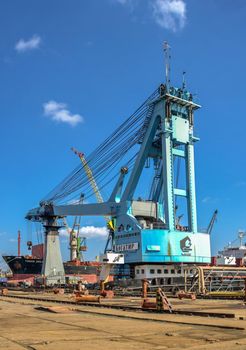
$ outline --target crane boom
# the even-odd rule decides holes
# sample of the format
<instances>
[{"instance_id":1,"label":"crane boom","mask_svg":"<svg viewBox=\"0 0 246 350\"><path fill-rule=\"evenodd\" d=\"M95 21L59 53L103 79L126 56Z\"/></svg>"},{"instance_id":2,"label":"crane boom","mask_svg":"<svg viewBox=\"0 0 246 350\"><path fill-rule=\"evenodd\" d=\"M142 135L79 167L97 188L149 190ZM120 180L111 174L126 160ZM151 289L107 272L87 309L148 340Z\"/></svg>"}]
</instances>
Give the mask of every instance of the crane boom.
<instances>
[{"instance_id":1,"label":"crane boom","mask_svg":"<svg viewBox=\"0 0 246 350\"><path fill-rule=\"evenodd\" d=\"M84 169L85 171L92 188L96 196L98 203L102 203L103 201L103 199L99 189L93 175L92 171L89 166L85 158L85 155L74 148L72 148L72 151L80 158L82 165L83 163Z\"/></svg>"},{"instance_id":2,"label":"crane boom","mask_svg":"<svg viewBox=\"0 0 246 350\"><path fill-rule=\"evenodd\" d=\"M212 230L218 214L218 210L216 209L213 214L208 226L207 231L208 234L211 234Z\"/></svg>"},{"instance_id":3,"label":"crane boom","mask_svg":"<svg viewBox=\"0 0 246 350\"><path fill-rule=\"evenodd\" d=\"M92 171L87 162L84 154L73 147L70 149L80 158L81 162L83 165L84 169L92 188L94 192L98 203L103 203L104 201L97 184L93 175ZM113 228L113 224L111 218L108 216L104 216L105 219L107 224L112 230Z\"/></svg>"}]
</instances>

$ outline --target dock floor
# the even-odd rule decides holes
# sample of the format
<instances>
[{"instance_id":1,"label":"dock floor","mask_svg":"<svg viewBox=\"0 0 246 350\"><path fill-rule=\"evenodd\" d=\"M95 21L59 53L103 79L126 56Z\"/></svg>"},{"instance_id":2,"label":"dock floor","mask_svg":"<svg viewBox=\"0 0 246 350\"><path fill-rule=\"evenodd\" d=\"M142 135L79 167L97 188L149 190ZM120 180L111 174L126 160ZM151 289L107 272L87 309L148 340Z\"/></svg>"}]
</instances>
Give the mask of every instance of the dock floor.
<instances>
[{"instance_id":1,"label":"dock floor","mask_svg":"<svg viewBox=\"0 0 246 350\"><path fill-rule=\"evenodd\" d=\"M193 349L204 350L209 349L224 350L235 349L246 350L246 308L242 301L206 300L195 300L197 301L171 299L174 309L178 310L222 312L235 314L235 318L226 318L191 316L176 314L161 314L129 310L90 306L77 305L57 304L55 300L65 300L67 296L50 296L54 301L27 300L15 298L0 297L0 349L25 349L44 350L57 349L62 350L93 349L111 349L124 350L139 349L143 350L148 349ZM140 305L140 298L132 298L128 297L102 301L108 305Z\"/></svg>"}]
</instances>

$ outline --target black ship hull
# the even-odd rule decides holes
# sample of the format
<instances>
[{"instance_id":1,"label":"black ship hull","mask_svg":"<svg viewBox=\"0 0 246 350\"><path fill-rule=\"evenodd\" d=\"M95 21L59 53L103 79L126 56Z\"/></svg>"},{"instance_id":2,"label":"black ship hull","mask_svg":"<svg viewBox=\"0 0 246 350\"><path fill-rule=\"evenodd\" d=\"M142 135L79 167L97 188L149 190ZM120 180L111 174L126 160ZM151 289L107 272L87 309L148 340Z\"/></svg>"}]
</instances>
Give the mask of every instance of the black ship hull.
<instances>
[{"instance_id":1,"label":"black ship hull","mask_svg":"<svg viewBox=\"0 0 246 350\"><path fill-rule=\"evenodd\" d=\"M3 256L4 260L9 267L11 271L14 275L41 275L43 259L30 257L18 256ZM84 264L76 265L65 261L64 265L65 275L99 275L99 266L95 265Z\"/></svg>"},{"instance_id":2,"label":"black ship hull","mask_svg":"<svg viewBox=\"0 0 246 350\"><path fill-rule=\"evenodd\" d=\"M6 263L9 267L11 271L14 275L19 275L23 274L32 275L39 275L41 274L42 266L42 259L34 258L27 258L23 256L3 256L3 258Z\"/></svg>"}]
</instances>

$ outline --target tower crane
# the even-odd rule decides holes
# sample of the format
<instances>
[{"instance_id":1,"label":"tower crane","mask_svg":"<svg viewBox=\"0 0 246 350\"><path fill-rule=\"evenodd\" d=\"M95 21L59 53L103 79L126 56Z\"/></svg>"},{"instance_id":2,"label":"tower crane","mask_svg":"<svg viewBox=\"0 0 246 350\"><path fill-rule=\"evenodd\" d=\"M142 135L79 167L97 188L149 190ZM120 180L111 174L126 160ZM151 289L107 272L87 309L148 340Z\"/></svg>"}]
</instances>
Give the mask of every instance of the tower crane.
<instances>
[{"instance_id":1,"label":"tower crane","mask_svg":"<svg viewBox=\"0 0 246 350\"><path fill-rule=\"evenodd\" d=\"M72 147L71 149L80 159L81 163L82 163L87 176L91 186L94 192L98 203L103 203L104 201L98 186L94 177L91 169L86 160L84 153L83 153ZM111 218L108 216L104 216L108 228L114 230L114 227Z\"/></svg>"},{"instance_id":2,"label":"tower crane","mask_svg":"<svg viewBox=\"0 0 246 350\"><path fill-rule=\"evenodd\" d=\"M69 228L68 221L67 223L66 217L62 217L63 224L65 227L69 235L70 256L70 260L72 261L81 260L81 257L84 262L83 252L87 250L86 241L86 237L80 237L79 234L80 224L81 220L81 216L76 216L74 220L72 228ZM78 204L82 204L83 202L84 194L81 194Z\"/></svg>"},{"instance_id":3,"label":"tower crane","mask_svg":"<svg viewBox=\"0 0 246 350\"><path fill-rule=\"evenodd\" d=\"M82 164L86 173L87 177L94 192L98 203L103 203L104 201L92 172L92 171L86 160L84 153L83 153L72 147L71 150L79 157ZM100 275L100 282L101 292L104 293L105 284L108 282L111 268L114 265L108 261L106 262L108 263L103 263L102 268ZM108 216L104 216L109 232L106 244L104 253L106 253L108 248L109 242L113 240L114 227L111 218Z\"/></svg>"},{"instance_id":4,"label":"tower crane","mask_svg":"<svg viewBox=\"0 0 246 350\"><path fill-rule=\"evenodd\" d=\"M95 194L98 203L103 203L104 201L98 186L94 177L91 169L86 160L84 153L83 153L72 147L71 150L79 157L82 164L86 173L88 179ZM104 252L106 253L107 250L110 242L113 238L114 226L112 221L110 217L108 216L104 216L109 232Z\"/></svg>"}]
</instances>

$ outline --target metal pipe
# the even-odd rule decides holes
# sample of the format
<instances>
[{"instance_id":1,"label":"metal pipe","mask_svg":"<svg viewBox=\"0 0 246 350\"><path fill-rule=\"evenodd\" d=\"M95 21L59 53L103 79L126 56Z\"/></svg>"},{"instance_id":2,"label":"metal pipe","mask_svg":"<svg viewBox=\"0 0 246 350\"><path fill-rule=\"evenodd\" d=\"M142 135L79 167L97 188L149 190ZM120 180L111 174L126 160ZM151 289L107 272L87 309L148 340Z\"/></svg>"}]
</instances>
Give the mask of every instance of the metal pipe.
<instances>
[{"instance_id":1,"label":"metal pipe","mask_svg":"<svg viewBox=\"0 0 246 350\"><path fill-rule=\"evenodd\" d=\"M100 298L101 300L100 296L86 295L82 295L80 296L76 296L75 300L77 303L86 302L84 303L91 302L95 302L100 303Z\"/></svg>"}]
</instances>

